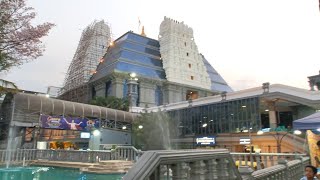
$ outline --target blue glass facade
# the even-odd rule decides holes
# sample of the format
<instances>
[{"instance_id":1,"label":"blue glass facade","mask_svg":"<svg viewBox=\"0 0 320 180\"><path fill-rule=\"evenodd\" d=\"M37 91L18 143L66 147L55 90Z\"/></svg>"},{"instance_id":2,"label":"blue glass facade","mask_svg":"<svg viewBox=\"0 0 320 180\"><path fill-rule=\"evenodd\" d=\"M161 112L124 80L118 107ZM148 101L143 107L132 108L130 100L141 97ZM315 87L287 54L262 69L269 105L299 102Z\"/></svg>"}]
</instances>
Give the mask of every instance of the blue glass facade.
<instances>
[{"instance_id":1,"label":"blue glass facade","mask_svg":"<svg viewBox=\"0 0 320 180\"><path fill-rule=\"evenodd\" d=\"M114 45L109 47L107 52L102 63L100 63L97 69L97 73L92 76L91 81L94 81L104 77L114 72L124 73L128 73L135 72L138 76L156 79L165 79L165 72L162 66L162 61L160 60L159 41L155 40L135 34L131 32L128 32L117 40L115 40Z\"/></svg>"},{"instance_id":2,"label":"blue glass facade","mask_svg":"<svg viewBox=\"0 0 320 180\"><path fill-rule=\"evenodd\" d=\"M226 82L219 74L210 64L204 57L202 54L203 61L206 67L208 73L211 80L211 90L220 92L224 91L229 92L233 92L233 91L229 85Z\"/></svg>"}]
</instances>

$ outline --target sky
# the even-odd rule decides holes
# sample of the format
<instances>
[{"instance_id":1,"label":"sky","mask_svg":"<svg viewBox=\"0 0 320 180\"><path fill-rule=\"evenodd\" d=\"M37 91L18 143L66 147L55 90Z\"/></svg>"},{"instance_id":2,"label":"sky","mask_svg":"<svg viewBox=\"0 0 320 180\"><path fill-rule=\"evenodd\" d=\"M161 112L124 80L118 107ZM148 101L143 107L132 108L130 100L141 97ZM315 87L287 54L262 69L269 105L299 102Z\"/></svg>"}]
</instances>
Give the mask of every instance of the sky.
<instances>
[{"instance_id":1,"label":"sky","mask_svg":"<svg viewBox=\"0 0 320 180\"><path fill-rule=\"evenodd\" d=\"M16 68L12 68L9 72L0 74L0 78L15 82L20 89L46 92L48 86L62 86L66 72L76 50L83 29L95 20L106 20L111 26L114 40L129 30L137 32L139 25L139 17L148 37L157 39L160 24L165 16L181 21L193 28L195 40L199 50L234 90L240 90L260 86L265 82L278 83L305 89L309 89L307 76L318 75L320 68L320 16L318 0L201 0L197 1L191 0L164 0L158 1L150 0L38 0L28 0L27 5L33 7L37 13L34 24L49 22L56 24L47 37L42 39L46 49L44 55L33 61Z\"/></svg>"}]
</instances>

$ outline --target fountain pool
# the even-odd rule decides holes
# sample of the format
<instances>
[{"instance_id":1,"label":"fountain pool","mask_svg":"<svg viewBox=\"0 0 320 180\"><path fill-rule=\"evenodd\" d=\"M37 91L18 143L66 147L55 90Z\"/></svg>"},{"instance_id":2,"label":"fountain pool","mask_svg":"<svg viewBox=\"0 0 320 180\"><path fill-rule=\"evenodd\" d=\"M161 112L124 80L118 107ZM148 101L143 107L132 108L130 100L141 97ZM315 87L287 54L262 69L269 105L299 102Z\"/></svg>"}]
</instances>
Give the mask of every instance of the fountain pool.
<instances>
[{"instance_id":1,"label":"fountain pool","mask_svg":"<svg viewBox=\"0 0 320 180\"><path fill-rule=\"evenodd\" d=\"M110 174L106 175L98 174L83 173L78 170L79 169L48 167L34 167L30 166L32 167L16 167L4 168L0 168L0 179L3 180L67 180L65 179L72 180L104 180L108 179L109 180L121 180L123 175L124 174Z\"/></svg>"}]
</instances>

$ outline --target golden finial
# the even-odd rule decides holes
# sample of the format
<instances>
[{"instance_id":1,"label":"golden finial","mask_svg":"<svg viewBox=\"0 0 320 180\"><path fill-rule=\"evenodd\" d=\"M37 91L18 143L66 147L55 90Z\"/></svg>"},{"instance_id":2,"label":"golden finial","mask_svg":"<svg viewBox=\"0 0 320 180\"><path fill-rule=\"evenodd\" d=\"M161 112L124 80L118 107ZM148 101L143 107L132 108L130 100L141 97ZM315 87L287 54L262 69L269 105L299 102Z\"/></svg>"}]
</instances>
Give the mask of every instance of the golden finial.
<instances>
[{"instance_id":1,"label":"golden finial","mask_svg":"<svg viewBox=\"0 0 320 180\"><path fill-rule=\"evenodd\" d=\"M146 35L144 31L144 26L142 26L142 28L141 35L146 37Z\"/></svg>"}]
</instances>

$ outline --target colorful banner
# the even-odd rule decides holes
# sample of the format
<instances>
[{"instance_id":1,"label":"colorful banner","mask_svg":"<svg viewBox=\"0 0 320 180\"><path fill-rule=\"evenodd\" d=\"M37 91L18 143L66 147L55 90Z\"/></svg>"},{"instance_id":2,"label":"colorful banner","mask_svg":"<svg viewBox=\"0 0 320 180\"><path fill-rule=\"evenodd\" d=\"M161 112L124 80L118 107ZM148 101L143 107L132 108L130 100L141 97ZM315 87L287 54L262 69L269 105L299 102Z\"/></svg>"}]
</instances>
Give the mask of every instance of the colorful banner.
<instances>
[{"instance_id":1,"label":"colorful banner","mask_svg":"<svg viewBox=\"0 0 320 180\"><path fill-rule=\"evenodd\" d=\"M56 129L69 130L89 131L99 128L99 120L97 119L93 119L72 117L52 116L45 115L41 115L41 127L44 128Z\"/></svg>"},{"instance_id":2,"label":"colorful banner","mask_svg":"<svg viewBox=\"0 0 320 180\"><path fill-rule=\"evenodd\" d=\"M316 167L320 167L320 165L318 161L320 160L320 150L318 146L317 147L317 142L320 141L320 135L318 134L313 133L311 130L307 130L307 137L310 153L311 164ZM317 159L319 160L316 160Z\"/></svg>"}]
</instances>

